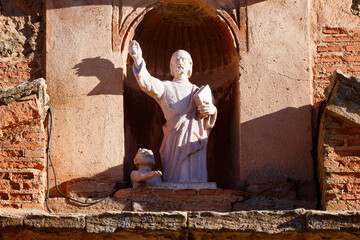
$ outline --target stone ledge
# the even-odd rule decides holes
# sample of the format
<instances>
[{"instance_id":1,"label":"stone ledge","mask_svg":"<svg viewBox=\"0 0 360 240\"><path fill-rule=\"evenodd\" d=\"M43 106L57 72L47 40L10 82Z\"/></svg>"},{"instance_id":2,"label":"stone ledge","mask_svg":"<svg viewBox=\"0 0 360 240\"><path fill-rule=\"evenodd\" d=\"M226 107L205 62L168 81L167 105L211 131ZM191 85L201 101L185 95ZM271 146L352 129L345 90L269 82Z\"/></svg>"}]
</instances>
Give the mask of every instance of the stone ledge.
<instances>
[{"instance_id":1,"label":"stone ledge","mask_svg":"<svg viewBox=\"0 0 360 240\"><path fill-rule=\"evenodd\" d=\"M34 231L51 232L72 232L95 233L114 233L122 231L182 231L205 232L226 232L259 233L271 235L275 234L296 232L300 233L309 232L350 232L359 231L360 227L360 213L356 212L333 212L299 209L294 210L280 211L245 211L225 213L213 212L109 212L102 214L90 215L68 214L58 214L38 213L34 214L16 213L0 213L0 232L6 228L29 229Z\"/></svg>"},{"instance_id":2,"label":"stone ledge","mask_svg":"<svg viewBox=\"0 0 360 240\"><path fill-rule=\"evenodd\" d=\"M76 231L81 230L85 228L85 215L78 215L76 214L70 215L46 214L33 214L27 215L24 219L24 227L28 229L34 229L44 231L56 232L69 231Z\"/></svg>"},{"instance_id":3,"label":"stone ledge","mask_svg":"<svg viewBox=\"0 0 360 240\"><path fill-rule=\"evenodd\" d=\"M311 211L306 213L307 223L307 230L310 231L355 231L360 229L360 212L339 212L317 211Z\"/></svg>"},{"instance_id":4,"label":"stone ledge","mask_svg":"<svg viewBox=\"0 0 360 240\"><path fill-rule=\"evenodd\" d=\"M187 212L143 212L139 213L133 212L109 212L104 214L89 216L86 219L86 231L89 233L108 233L115 232L121 229L162 230L172 230L176 231L184 229L187 227Z\"/></svg>"},{"instance_id":5,"label":"stone ledge","mask_svg":"<svg viewBox=\"0 0 360 240\"><path fill-rule=\"evenodd\" d=\"M199 230L200 229L205 230L238 231L242 231L258 232L270 234L276 234L284 232L300 232L306 230L306 209L296 209L298 210L280 211L244 211L227 213L207 212L195 212L189 214L188 223L189 229Z\"/></svg>"}]
</instances>

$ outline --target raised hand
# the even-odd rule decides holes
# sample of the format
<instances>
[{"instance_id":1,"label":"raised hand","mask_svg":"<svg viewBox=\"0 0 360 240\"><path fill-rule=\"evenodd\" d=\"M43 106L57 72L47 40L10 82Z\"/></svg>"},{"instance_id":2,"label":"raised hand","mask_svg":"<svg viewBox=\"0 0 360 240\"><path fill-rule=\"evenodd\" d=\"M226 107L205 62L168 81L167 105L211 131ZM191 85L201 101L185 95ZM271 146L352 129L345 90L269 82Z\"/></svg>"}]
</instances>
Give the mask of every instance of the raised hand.
<instances>
[{"instance_id":1,"label":"raised hand","mask_svg":"<svg viewBox=\"0 0 360 240\"><path fill-rule=\"evenodd\" d=\"M133 39L130 43L129 48L129 53L130 55L133 59L136 66L137 67L141 64L142 58L142 51L140 46L138 42L134 40Z\"/></svg>"}]
</instances>

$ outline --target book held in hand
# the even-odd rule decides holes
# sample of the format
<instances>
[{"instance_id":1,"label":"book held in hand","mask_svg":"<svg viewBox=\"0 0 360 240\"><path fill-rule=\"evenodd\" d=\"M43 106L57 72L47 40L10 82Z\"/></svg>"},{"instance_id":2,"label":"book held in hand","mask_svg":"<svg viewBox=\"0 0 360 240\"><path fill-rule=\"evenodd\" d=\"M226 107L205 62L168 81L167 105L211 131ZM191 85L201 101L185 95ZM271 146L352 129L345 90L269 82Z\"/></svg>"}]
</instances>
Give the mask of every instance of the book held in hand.
<instances>
[{"instance_id":1,"label":"book held in hand","mask_svg":"<svg viewBox=\"0 0 360 240\"><path fill-rule=\"evenodd\" d=\"M209 85L204 85L206 86L201 86L194 95L194 100L196 104L197 108L198 107L201 105L209 104L210 103L214 103L214 98L213 96L210 88ZM207 115L201 115L201 117L207 117Z\"/></svg>"}]
</instances>

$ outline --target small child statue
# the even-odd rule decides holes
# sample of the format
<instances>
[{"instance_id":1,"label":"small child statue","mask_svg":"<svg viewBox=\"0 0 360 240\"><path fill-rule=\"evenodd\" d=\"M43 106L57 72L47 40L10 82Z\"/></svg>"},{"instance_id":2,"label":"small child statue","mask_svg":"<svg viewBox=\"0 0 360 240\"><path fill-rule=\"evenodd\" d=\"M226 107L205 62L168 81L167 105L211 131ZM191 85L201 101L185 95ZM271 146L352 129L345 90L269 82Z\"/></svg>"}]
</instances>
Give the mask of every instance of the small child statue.
<instances>
[{"instance_id":1,"label":"small child statue","mask_svg":"<svg viewBox=\"0 0 360 240\"><path fill-rule=\"evenodd\" d=\"M131 181L133 185L136 183L141 183L148 182L146 183L162 182L161 175L162 177L162 172L160 171L152 171L152 168L155 164L155 160L153 152L150 150L142 148L139 148L139 149L134 159L134 163L138 170L136 170L132 171L130 177L131 177Z\"/></svg>"}]
</instances>

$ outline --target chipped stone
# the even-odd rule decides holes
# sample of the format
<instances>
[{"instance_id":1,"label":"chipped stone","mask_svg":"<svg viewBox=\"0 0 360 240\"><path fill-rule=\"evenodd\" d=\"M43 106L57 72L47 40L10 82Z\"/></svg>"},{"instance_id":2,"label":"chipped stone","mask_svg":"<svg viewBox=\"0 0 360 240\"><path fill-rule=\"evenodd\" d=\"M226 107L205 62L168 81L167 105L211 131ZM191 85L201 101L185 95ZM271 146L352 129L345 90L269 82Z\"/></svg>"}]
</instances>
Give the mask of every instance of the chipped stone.
<instances>
[{"instance_id":1,"label":"chipped stone","mask_svg":"<svg viewBox=\"0 0 360 240\"><path fill-rule=\"evenodd\" d=\"M104 214L88 216L86 219L86 231L89 233L109 233L114 232L120 229L162 230L172 230L177 231L186 228L187 224L187 212L161 212L157 213L153 212L144 212L140 213L132 212L109 212Z\"/></svg>"},{"instance_id":2,"label":"chipped stone","mask_svg":"<svg viewBox=\"0 0 360 240\"><path fill-rule=\"evenodd\" d=\"M26 228L42 230L51 231L73 231L80 230L85 228L85 216L81 215L66 215L44 214L32 214L34 215L29 215L25 217L24 221L24 225Z\"/></svg>"},{"instance_id":3,"label":"chipped stone","mask_svg":"<svg viewBox=\"0 0 360 240\"><path fill-rule=\"evenodd\" d=\"M311 211L306 214L308 230L313 231L317 231L321 230L326 231L330 230L333 231L335 230L340 231L351 231L360 229L360 212L341 212L315 211Z\"/></svg>"},{"instance_id":4,"label":"chipped stone","mask_svg":"<svg viewBox=\"0 0 360 240\"><path fill-rule=\"evenodd\" d=\"M360 127L360 79L353 76L348 76L343 74L338 68L334 73L331 78L331 84L327 90L327 98L328 104L325 110L331 115L338 117L343 120Z\"/></svg>"},{"instance_id":5,"label":"chipped stone","mask_svg":"<svg viewBox=\"0 0 360 240\"><path fill-rule=\"evenodd\" d=\"M189 213L188 222L189 229L194 229L226 231L240 231L261 232L269 234L276 234L284 232L289 232L302 231L306 230L306 220L305 215L306 211L303 209L296 209L298 210L282 211L245 211L225 213L211 212L197 212Z\"/></svg>"},{"instance_id":6,"label":"chipped stone","mask_svg":"<svg viewBox=\"0 0 360 240\"><path fill-rule=\"evenodd\" d=\"M14 227L18 227L23 225L23 221L24 217L21 215L14 215L2 213L0 215L0 228Z\"/></svg>"}]
</instances>

